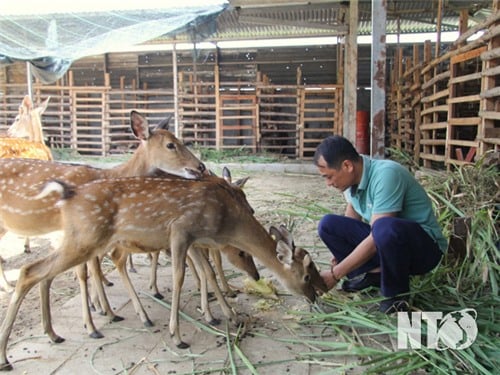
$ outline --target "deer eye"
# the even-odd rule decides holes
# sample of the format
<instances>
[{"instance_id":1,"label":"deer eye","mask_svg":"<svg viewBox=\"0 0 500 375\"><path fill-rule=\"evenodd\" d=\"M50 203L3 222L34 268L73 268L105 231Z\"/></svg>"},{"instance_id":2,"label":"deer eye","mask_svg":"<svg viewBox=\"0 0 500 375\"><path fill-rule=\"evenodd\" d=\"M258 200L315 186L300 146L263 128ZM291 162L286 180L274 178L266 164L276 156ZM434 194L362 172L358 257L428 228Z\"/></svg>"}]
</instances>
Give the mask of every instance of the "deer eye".
<instances>
[{"instance_id":1,"label":"deer eye","mask_svg":"<svg viewBox=\"0 0 500 375\"><path fill-rule=\"evenodd\" d=\"M171 142L172 143L167 143L166 147L169 149L175 149L175 144Z\"/></svg>"},{"instance_id":2,"label":"deer eye","mask_svg":"<svg viewBox=\"0 0 500 375\"><path fill-rule=\"evenodd\" d=\"M309 274L305 274L303 279L304 281L304 283L309 283L311 279L311 276Z\"/></svg>"},{"instance_id":3,"label":"deer eye","mask_svg":"<svg viewBox=\"0 0 500 375\"><path fill-rule=\"evenodd\" d=\"M238 256L243 258L245 256L245 252L241 251L238 253Z\"/></svg>"}]
</instances>

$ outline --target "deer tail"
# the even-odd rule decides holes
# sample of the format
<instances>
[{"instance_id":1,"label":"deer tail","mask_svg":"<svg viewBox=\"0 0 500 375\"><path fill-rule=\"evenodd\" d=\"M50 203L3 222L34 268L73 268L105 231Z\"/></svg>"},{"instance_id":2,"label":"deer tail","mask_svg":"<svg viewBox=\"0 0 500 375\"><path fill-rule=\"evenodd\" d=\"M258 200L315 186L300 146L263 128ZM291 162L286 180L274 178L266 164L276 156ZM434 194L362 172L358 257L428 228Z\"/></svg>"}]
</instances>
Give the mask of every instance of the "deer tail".
<instances>
[{"instance_id":1,"label":"deer tail","mask_svg":"<svg viewBox=\"0 0 500 375\"><path fill-rule=\"evenodd\" d=\"M54 192L60 195L61 200L67 200L75 195L75 187L63 181L59 180L51 180L44 185L41 191L38 195L33 198L36 199L41 199L45 197Z\"/></svg>"}]
</instances>

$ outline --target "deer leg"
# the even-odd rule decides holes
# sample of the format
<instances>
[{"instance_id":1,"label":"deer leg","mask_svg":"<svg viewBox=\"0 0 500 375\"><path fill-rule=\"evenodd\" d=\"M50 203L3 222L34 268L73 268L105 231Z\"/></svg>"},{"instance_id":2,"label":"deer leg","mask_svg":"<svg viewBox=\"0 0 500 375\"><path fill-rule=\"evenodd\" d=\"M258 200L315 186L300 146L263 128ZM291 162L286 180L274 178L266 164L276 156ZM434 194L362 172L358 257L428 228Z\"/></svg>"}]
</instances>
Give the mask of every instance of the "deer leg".
<instances>
[{"instance_id":1,"label":"deer leg","mask_svg":"<svg viewBox=\"0 0 500 375\"><path fill-rule=\"evenodd\" d=\"M153 322L149 318L141 302L129 277L127 270L126 263L130 253L120 248L116 248L112 251L111 256L113 261L129 294L135 310L137 314L139 314L141 320L146 327L150 327L154 326Z\"/></svg>"},{"instance_id":2,"label":"deer leg","mask_svg":"<svg viewBox=\"0 0 500 375\"><path fill-rule=\"evenodd\" d=\"M128 256L129 260L129 271L133 273L137 273L137 271L134 266L132 253L131 252Z\"/></svg>"},{"instance_id":3,"label":"deer leg","mask_svg":"<svg viewBox=\"0 0 500 375\"><path fill-rule=\"evenodd\" d=\"M198 258L198 254L191 255L196 251L190 249L187 256L187 260L191 260L191 270L196 274L199 269L199 286L201 302L201 309L203 313L206 322L212 325L220 325L220 320L214 318L210 310L208 297L207 278L205 275L205 271L201 262Z\"/></svg>"},{"instance_id":4,"label":"deer leg","mask_svg":"<svg viewBox=\"0 0 500 375\"><path fill-rule=\"evenodd\" d=\"M95 287L98 297L100 305L104 311L104 315L109 316L111 322L116 322L124 320L124 318L119 316L114 313L110 305L105 292L103 286L100 275L103 273L100 269L100 261L99 257L92 257L88 262L91 269L92 278L93 282L93 287ZM88 302L87 305L88 308Z\"/></svg>"},{"instance_id":5,"label":"deer leg","mask_svg":"<svg viewBox=\"0 0 500 375\"><path fill-rule=\"evenodd\" d=\"M149 288L153 290L154 294L154 297L158 299L163 299L164 297L159 291L157 284L157 273L158 263L160 251L156 251L158 252L153 252L151 255L151 268L150 279Z\"/></svg>"},{"instance_id":6,"label":"deer leg","mask_svg":"<svg viewBox=\"0 0 500 375\"><path fill-rule=\"evenodd\" d=\"M178 323L179 319L180 293L183 285L185 274L185 268L186 256L189 245L186 239L173 234L171 237L171 247L172 269L172 298L170 319L169 326L169 332L176 346L181 349L189 348L189 345L181 340L179 325ZM181 232L175 230L172 225L172 233L176 233Z\"/></svg>"},{"instance_id":7,"label":"deer leg","mask_svg":"<svg viewBox=\"0 0 500 375\"><path fill-rule=\"evenodd\" d=\"M104 336L98 331L93 322L88 302L89 300L88 292L87 275L87 263L83 263L76 267L76 272L79 282L81 295L82 305L82 314L84 323L84 327L86 328L88 333L91 338L103 338Z\"/></svg>"},{"instance_id":8,"label":"deer leg","mask_svg":"<svg viewBox=\"0 0 500 375\"><path fill-rule=\"evenodd\" d=\"M51 319L50 300L50 287L53 279L48 279L42 280L39 285L39 291L40 295L41 307L42 322L43 332L47 334L52 342L56 343L60 343L66 340L60 336L56 334L53 328Z\"/></svg>"},{"instance_id":9,"label":"deer leg","mask_svg":"<svg viewBox=\"0 0 500 375\"><path fill-rule=\"evenodd\" d=\"M25 272L24 274L25 269L21 270L20 280L17 284L13 294L12 295L1 327L0 328L0 370L3 371L12 370L13 368L7 359L6 352L8 340L18 312L21 304L29 290L37 283L29 279L24 281Z\"/></svg>"},{"instance_id":10,"label":"deer leg","mask_svg":"<svg viewBox=\"0 0 500 375\"><path fill-rule=\"evenodd\" d=\"M205 255L198 251L193 251L189 254L200 263L203 275L209 283L211 287L214 292L217 299L225 316L235 323L238 320L235 312L227 302L217 282L214 271Z\"/></svg>"},{"instance_id":11,"label":"deer leg","mask_svg":"<svg viewBox=\"0 0 500 375\"><path fill-rule=\"evenodd\" d=\"M202 282L200 276L193 261L191 257L187 256L186 261L186 262L190 269L197 285L198 290L200 290L201 292ZM208 294L208 289L207 292Z\"/></svg>"},{"instance_id":12,"label":"deer leg","mask_svg":"<svg viewBox=\"0 0 500 375\"><path fill-rule=\"evenodd\" d=\"M224 270L222 264L222 259L220 251L218 249L210 248L209 251L210 258L211 258L214 264L216 273L218 275L221 286L221 290L225 293L229 295L236 295L230 287L225 276Z\"/></svg>"},{"instance_id":13,"label":"deer leg","mask_svg":"<svg viewBox=\"0 0 500 375\"><path fill-rule=\"evenodd\" d=\"M42 296L46 293L48 297L50 282L54 277L85 260L85 254L82 254L74 256L74 253L66 254L60 250L50 254L44 258L22 267L20 271L19 278L6 311L6 315L0 328L0 370L6 370L13 369L7 360L6 351L8 340L19 309L26 295L33 286L42 281L47 280L42 285L43 290ZM42 313L50 314L50 310L47 310L44 304L49 302L48 299L42 302L42 309L46 309ZM61 342L61 339L55 342Z\"/></svg>"},{"instance_id":14,"label":"deer leg","mask_svg":"<svg viewBox=\"0 0 500 375\"><path fill-rule=\"evenodd\" d=\"M14 289L14 287L10 284L5 275L3 268L4 259L0 256L0 287L7 292L11 293Z\"/></svg>"},{"instance_id":15,"label":"deer leg","mask_svg":"<svg viewBox=\"0 0 500 375\"><path fill-rule=\"evenodd\" d=\"M25 238L24 249L24 253L31 253L30 244L30 238L28 237Z\"/></svg>"},{"instance_id":16,"label":"deer leg","mask_svg":"<svg viewBox=\"0 0 500 375\"><path fill-rule=\"evenodd\" d=\"M104 285L109 287L112 286L113 286L113 282L112 282L107 279L102 271L102 269L100 266L98 270L99 272L99 277ZM101 264L105 256L100 256L102 257L99 257L99 261Z\"/></svg>"}]
</instances>

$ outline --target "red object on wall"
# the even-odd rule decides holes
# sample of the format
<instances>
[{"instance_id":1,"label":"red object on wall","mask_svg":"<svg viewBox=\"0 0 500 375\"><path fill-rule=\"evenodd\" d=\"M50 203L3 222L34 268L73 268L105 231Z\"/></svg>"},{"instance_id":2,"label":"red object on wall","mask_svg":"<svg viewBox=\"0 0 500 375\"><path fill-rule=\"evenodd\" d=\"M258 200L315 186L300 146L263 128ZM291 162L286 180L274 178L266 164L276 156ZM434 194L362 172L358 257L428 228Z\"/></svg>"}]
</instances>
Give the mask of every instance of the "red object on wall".
<instances>
[{"instance_id":1,"label":"red object on wall","mask_svg":"<svg viewBox=\"0 0 500 375\"><path fill-rule=\"evenodd\" d=\"M357 111L356 122L356 138L355 145L357 150L360 154L364 154L369 155L370 153L370 139L369 116L369 111Z\"/></svg>"}]
</instances>

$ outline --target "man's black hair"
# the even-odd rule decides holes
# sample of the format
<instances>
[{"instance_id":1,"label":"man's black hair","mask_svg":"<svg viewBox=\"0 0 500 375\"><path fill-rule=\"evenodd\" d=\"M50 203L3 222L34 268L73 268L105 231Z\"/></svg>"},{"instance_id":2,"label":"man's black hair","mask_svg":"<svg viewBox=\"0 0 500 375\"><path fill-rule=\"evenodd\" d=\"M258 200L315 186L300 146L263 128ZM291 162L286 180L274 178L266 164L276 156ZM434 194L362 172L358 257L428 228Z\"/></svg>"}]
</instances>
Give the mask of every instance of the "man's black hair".
<instances>
[{"instance_id":1,"label":"man's black hair","mask_svg":"<svg viewBox=\"0 0 500 375\"><path fill-rule=\"evenodd\" d=\"M355 162L359 160L360 156L350 141L343 137L338 135L333 135L324 139L316 149L314 157L314 163L317 167L320 157L322 156L329 168L335 169L339 169L343 161L348 160Z\"/></svg>"}]
</instances>

